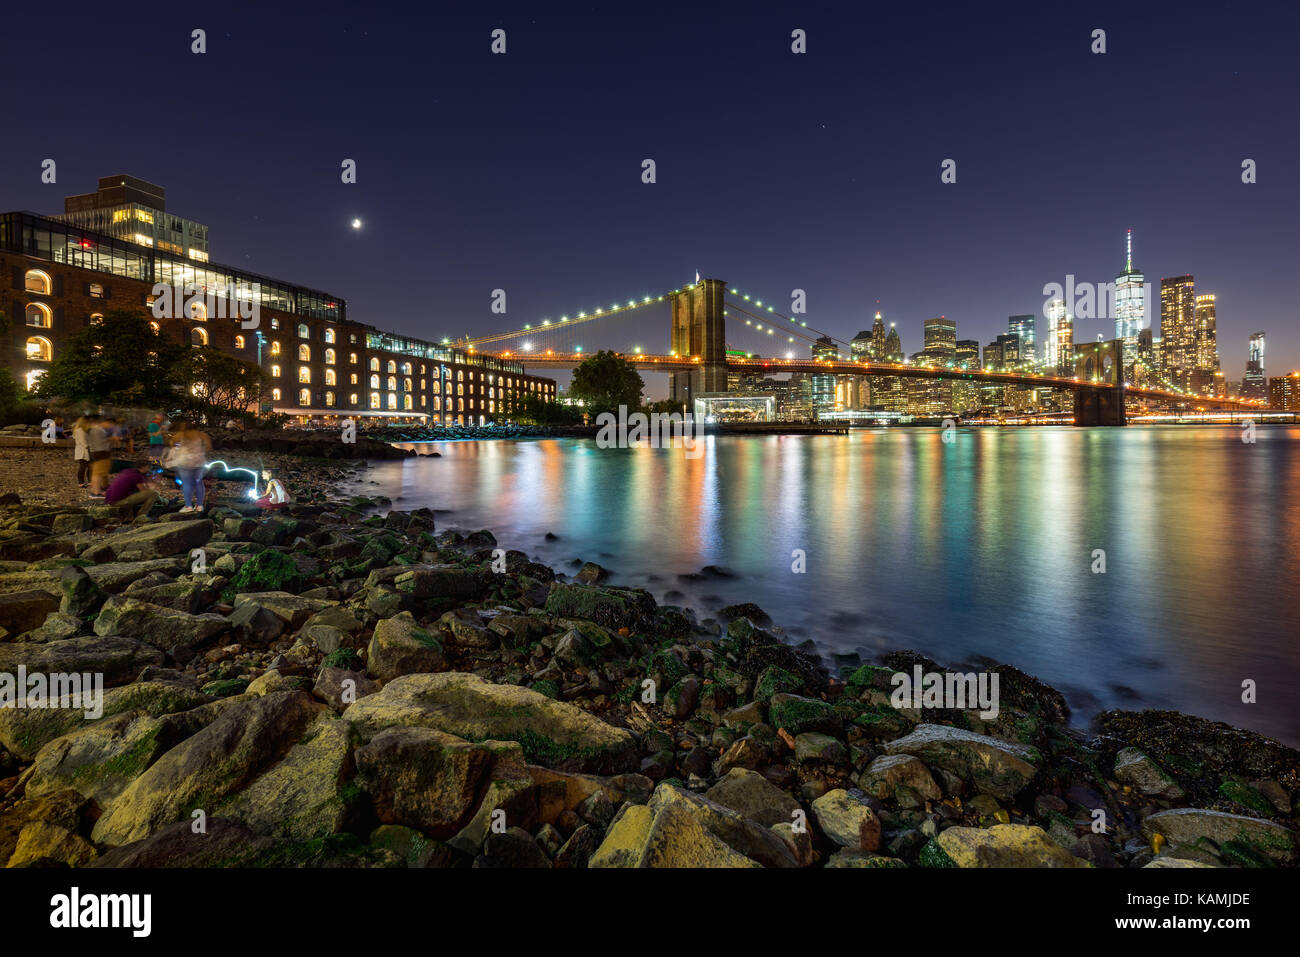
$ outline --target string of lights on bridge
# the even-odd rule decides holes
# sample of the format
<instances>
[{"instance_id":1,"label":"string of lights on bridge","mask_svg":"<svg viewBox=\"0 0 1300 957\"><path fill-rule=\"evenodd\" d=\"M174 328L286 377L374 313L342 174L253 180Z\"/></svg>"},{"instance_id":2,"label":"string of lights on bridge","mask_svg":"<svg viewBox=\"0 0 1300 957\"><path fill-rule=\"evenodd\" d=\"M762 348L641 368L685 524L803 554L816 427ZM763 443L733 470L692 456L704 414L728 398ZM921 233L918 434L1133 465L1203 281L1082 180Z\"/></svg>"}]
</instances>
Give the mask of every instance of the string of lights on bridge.
<instances>
[{"instance_id":1,"label":"string of lights on bridge","mask_svg":"<svg viewBox=\"0 0 1300 957\"><path fill-rule=\"evenodd\" d=\"M536 324L525 324L522 330L463 339L459 342L472 352L483 344L566 330L580 324L621 315L669 300L672 296L694 289L697 283L690 283L664 294L612 303L609 307L562 315L557 321L547 318ZM793 328L768 320L736 302L724 304L723 315L730 318L727 305L746 317L744 324L760 334L785 335L787 343L794 343L796 338L815 344L818 337L852 347L847 341L809 327L806 320L799 320L778 311L773 305L731 286L726 293L761 311L792 324ZM1079 377L1053 376L1034 371L1006 372L990 368L962 369L950 361L941 367L926 361L914 363L904 356L899 363L888 364L900 369L948 369L989 374L1008 374L1042 381L1044 386L1051 387L1053 383L1079 383ZM1182 397L1215 402L1217 397L1203 396L1176 386L1163 389L1134 389L1155 397ZM855 362L815 357L800 361L839 367L854 365L865 367L882 365L878 363ZM646 360L674 359L699 361L699 357L678 357L674 350L668 357L645 355ZM583 347L576 344L573 356L581 358ZM522 351L532 353L531 344L525 343ZM555 357L555 350L545 350L546 356ZM632 351L639 356L643 353L639 346ZM512 356L511 351L504 351L501 356ZM1093 377L1092 383L1100 383L1100 377ZM793 355L787 352L787 359L794 360ZM751 351L746 358L756 358ZM1135 388L1126 382L1125 388Z\"/></svg>"}]
</instances>

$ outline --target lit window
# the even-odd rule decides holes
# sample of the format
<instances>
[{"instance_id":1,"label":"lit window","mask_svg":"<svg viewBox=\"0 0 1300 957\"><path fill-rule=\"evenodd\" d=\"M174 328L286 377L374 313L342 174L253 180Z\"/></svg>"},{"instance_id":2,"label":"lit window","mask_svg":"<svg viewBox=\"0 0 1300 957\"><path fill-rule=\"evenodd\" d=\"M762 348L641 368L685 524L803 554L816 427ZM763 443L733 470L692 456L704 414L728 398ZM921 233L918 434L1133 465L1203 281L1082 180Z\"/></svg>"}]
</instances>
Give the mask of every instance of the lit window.
<instances>
[{"instance_id":1,"label":"lit window","mask_svg":"<svg viewBox=\"0 0 1300 957\"><path fill-rule=\"evenodd\" d=\"M48 362L52 361L52 343L44 337L29 337L26 342L26 356L29 361L35 361Z\"/></svg>"},{"instance_id":2,"label":"lit window","mask_svg":"<svg viewBox=\"0 0 1300 957\"><path fill-rule=\"evenodd\" d=\"M40 270L33 269L26 272L25 279L25 291L40 294L51 294L52 282L48 274Z\"/></svg>"},{"instance_id":3,"label":"lit window","mask_svg":"<svg viewBox=\"0 0 1300 957\"><path fill-rule=\"evenodd\" d=\"M307 366L300 366L299 373L299 383L311 383L311 369Z\"/></svg>"},{"instance_id":4,"label":"lit window","mask_svg":"<svg viewBox=\"0 0 1300 957\"><path fill-rule=\"evenodd\" d=\"M245 337L241 335L236 335L234 341L234 347L241 350L245 348Z\"/></svg>"},{"instance_id":5,"label":"lit window","mask_svg":"<svg viewBox=\"0 0 1300 957\"><path fill-rule=\"evenodd\" d=\"M333 344L335 341L335 334L333 329L325 328L323 336L323 341L328 344Z\"/></svg>"},{"instance_id":6,"label":"lit window","mask_svg":"<svg viewBox=\"0 0 1300 957\"><path fill-rule=\"evenodd\" d=\"M371 374L369 382L370 388L375 389L379 389L379 378L378 374Z\"/></svg>"},{"instance_id":7,"label":"lit window","mask_svg":"<svg viewBox=\"0 0 1300 957\"><path fill-rule=\"evenodd\" d=\"M397 406L397 398L395 394L390 392L387 396L387 409L391 411L395 411Z\"/></svg>"},{"instance_id":8,"label":"lit window","mask_svg":"<svg viewBox=\"0 0 1300 957\"><path fill-rule=\"evenodd\" d=\"M327 365L334 365L336 361L336 356L335 351L331 348L325 350L324 356L324 360Z\"/></svg>"},{"instance_id":9,"label":"lit window","mask_svg":"<svg viewBox=\"0 0 1300 957\"><path fill-rule=\"evenodd\" d=\"M273 364L271 367L271 375L274 377L281 377L281 367L277 364Z\"/></svg>"},{"instance_id":10,"label":"lit window","mask_svg":"<svg viewBox=\"0 0 1300 957\"><path fill-rule=\"evenodd\" d=\"M90 325L97 325L103 321L104 317L103 313L92 313L89 317Z\"/></svg>"},{"instance_id":11,"label":"lit window","mask_svg":"<svg viewBox=\"0 0 1300 957\"><path fill-rule=\"evenodd\" d=\"M311 355L309 346L301 343L298 350L298 359L303 362L310 361Z\"/></svg>"},{"instance_id":12,"label":"lit window","mask_svg":"<svg viewBox=\"0 0 1300 957\"><path fill-rule=\"evenodd\" d=\"M41 303L29 303L26 308L26 326L45 328L52 328L52 314L50 308Z\"/></svg>"},{"instance_id":13,"label":"lit window","mask_svg":"<svg viewBox=\"0 0 1300 957\"><path fill-rule=\"evenodd\" d=\"M101 283L90 283L88 286L88 295L92 298L104 298L104 289Z\"/></svg>"},{"instance_id":14,"label":"lit window","mask_svg":"<svg viewBox=\"0 0 1300 957\"><path fill-rule=\"evenodd\" d=\"M355 386L358 382L358 377L356 373L350 373L350 384Z\"/></svg>"},{"instance_id":15,"label":"lit window","mask_svg":"<svg viewBox=\"0 0 1300 957\"><path fill-rule=\"evenodd\" d=\"M300 406L309 406L311 403L311 399L310 390L306 389L303 389L299 391L298 400Z\"/></svg>"},{"instance_id":16,"label":"lit window","mask_svg":"<svg viewBox=\"0 0 1300 957\"><path fill-rule=\"evenodd\" d=\"M208 345L208 335L205 329L201 327L194 327L191 331L191 342L193 346L204 346Z\"/></svg>"},{"instance_id":17,"label":"lit window","mask_svg":"<svg viewBox=\"0 0 1300 957\"><path fill-rule=\"evenodd\" d=\"M272 390L272 397L273 401L281 401L281 391L278 387Z\"/></svg>"},{"instance_id":18,"label":"lit window","mask_svg":"<svg viewBox=\"0 0 1300 957\"><path fill-rule=\"evenodd\" d=\"M411 395L408 394L403 397L403 410L413 410L413 401Z\"/></svg>"},{"instance_id":19,"label":"lit window","mask_svg":"<svg viewBox=\"0 0 1300 957\"><path fill-rule=\"evenodd\" d=\"M25 383L27 391L31 391L36 387L46 370L42 369L29 370L25 377Z\"/></svg>"},{"instance_id":20,"label":"lit window","mask_svg":"<svg viewBox=\"0 0 1300 957\"><path fill-rule=\"evenodd\" d=\"M154 334L160 334L160 324L154 321L149 322L150 327Z\"/></svg>"},{"instance_id":21,"label":"lit window","mask_svg":"<svg viewBox=\"0 0 1300 957\"><path fill-rule=\"evenodd\" d=\"M380 362L378 358L372 357L369 365L370 371L374 372L378 372L380 369Z\"/></svg>"},{"instance_id":22,"label":"lit window","mask_svg":"<svg viewBox=\"0 0 1300 957\"><path fill-rule=\"evenodd\" d=\"M409 393L412 389L412 382L411 378L407 377L403 379L403 390Z\"/></svg>"},{"instance_id":23,"label":"lit window","mask_svg":"<svg viewBox=\"0 0 1300 957\"><path fill-rule=\"evenodd\" d=\"M350 353L350 364L358 364L358 357L356 353Z\"/></svg>"},{"instance_id":24,"label":"lit window","mask_svg":"<svg viewBox=\"0 0 1300 957\"><path fill-rule=\"evenodd\" d=\"M277 341L271 341L270 355L275 356L279 356L281 351L280 347L280 343Z\"/></svg>"},{"instance_id":25,"label":"lit window","mask_svg":"<svg viewBox=\"0 0 1300 957\"><path fill-rule=\"evenodd\" d=\"M441 411L441 397L436 394L433 398L433 409L436 411Z\"/></svg>"},{"instance_id":26,"label":"lit window","mask_svg":"<svg viewBox=\"0 0 1300 957\"><path fill-rule=\"evenodd\" d=\"M390 359L387 364L387 373L394 373L397 371L396 366L396 362Z\"/></svg>"},{"instance_id":27,"label":"lit window","mask_svg":"<svg viewBox=\"0 0 1300 957\"><path fill-rule=\"evenodd\" d=\"M206 304L199 301L194 301L189 304L189 315L192 320L206 320L208 316Z\"/></svg>"},{"instance_id":28,"label":"lit window","mask_svg":"<svg viewBox=\"0 0 1300 957\"><path fill-rule=\"evenodd\" d=\"M297 328L297 334L299 338L309 338L310 332L308 325L304 323L305 324L299 324Z\"/></svg>"},{"instance_id":29,"label":"lit window","mask_svg":"<svg viewBox=\"0 0 1300 957\"><path fill-rule=\"evenodd\" d=\"M327 391L325 394L325 405L328 407L333 407L335 403L335 394L331 391Z\"/></svg>"},{"instance_id":30,"label":"lit window","mask_svg":"<svg viewBox=\"0 0 1300 957\"><path fill-rule=\"evenodd\" d=\"M380 396L378 392L372 392L370 395L370 408L374 409L378 409L381 407L380 402Z\"/></svg>"},{"instance_id":31,"label":"lit window","mask_svg":"<svg viewBox=\"0 0 1300 957\"><path fill-rule=\"evenodd\" d=\"M396 376L389 376L387 379L387 389L390 391L395 391L397 387L396 382Z\"/></svg>"},{"instance_id":32,"label":"lit window","mask_svg":"<svg viewBox=\"0 0 1300 957\"><path fill-rule=\"evenodd\" d=\"M336 385L336 375L335 370L331 368L327 368L325 371L325 385Z\"/></svg>"},{"instance_id":33,"label":"lit window","mask_svg":"<svg viewBox=\"0 0 1300 957\"><path fill-rule=\"evenodd\" d=\"M358 403L358 396L355 392L349 395L349 404L355 407Z\"/></svg>"},{"instance_id":34,"label":"lit window","mask_svg":"<svg viewBox=\"0 0 1300 957\"><path fill-rule=\"evenodd\" d=\"M277 330L280 328L280 324L278 318L272 317L271 322L271 330Z\"/></svg>"},{"instance_id":35,"label":"lit window","mask_svg":"<svg viewBox=\"0 0 1300 957\"><path fill-rule=\"evenodd\" d=\"M404 362L402 365L401 371L403 375L410 375L412 372L412 366L410 362Z\"/></svg>"}]
</instances>

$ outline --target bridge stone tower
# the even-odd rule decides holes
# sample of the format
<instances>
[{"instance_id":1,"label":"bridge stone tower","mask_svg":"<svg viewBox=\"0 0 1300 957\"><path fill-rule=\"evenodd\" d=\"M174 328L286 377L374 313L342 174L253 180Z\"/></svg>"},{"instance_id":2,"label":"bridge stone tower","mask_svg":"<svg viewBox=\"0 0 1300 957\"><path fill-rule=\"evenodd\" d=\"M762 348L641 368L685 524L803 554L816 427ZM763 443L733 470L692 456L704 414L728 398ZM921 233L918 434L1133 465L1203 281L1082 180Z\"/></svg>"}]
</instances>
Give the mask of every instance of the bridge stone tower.
<instances>
[{"instance_id":1,"label":"bridge stone tower","mask_svg":"<svg viewBox=\"0 0 1300 957\"><path fill-rule=\"evenodd\" d=\"M1123 339L1114 339L1107 341L1080 344L1075 346L1075 374L1081 382L1090 384L1096 379L1096 386L1076 389L1074 395L1074 425L1079 426L1126 426L1123 371Z\"/></svg>"},{"instance_id":2,"label":"bridge stone tower","mask_svg":"<svg viewBox=\"0 0 1300 957\"><path fill-rule=\"evenodd\" d=\"M726 345L723 306L726 282L718 279L702 279L690 286L670 295L672 313L670 347L678 356L699 357L698 368L671 374L670 398L686 405L688 411L693 411L693 399L698 393L725 392L727 387Z\"/></svg>"}]
</instances>

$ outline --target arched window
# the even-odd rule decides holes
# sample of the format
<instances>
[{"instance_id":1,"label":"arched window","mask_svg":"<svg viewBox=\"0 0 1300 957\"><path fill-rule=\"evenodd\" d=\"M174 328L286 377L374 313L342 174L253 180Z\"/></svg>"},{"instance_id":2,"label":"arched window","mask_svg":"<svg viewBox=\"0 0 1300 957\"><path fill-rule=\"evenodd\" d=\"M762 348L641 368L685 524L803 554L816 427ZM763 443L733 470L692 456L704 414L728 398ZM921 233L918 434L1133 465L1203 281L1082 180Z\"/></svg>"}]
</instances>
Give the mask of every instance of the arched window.
<instances>
[{"instance_id":1,"label":"arched window","mask_svg":"<svg viewBox=\"0 0 1300 957\"><path fill-rule=\"evenodd\" d=\"M403 397L403 409L408 411L413 409L413 403L411 395L408 394Z\"/></svg>"},{"instance_id":2,"label":"arched window","mask_svg":"<svg viewBox=\"0 0 1300 957\"><path fill-rule=\"evenodd\" d=\"M412 364L409 362L404 362L401 367L401 371L403 375L410 375L412 372Z\"/></svg>"},{"instance_id":3,"label":"arched window","mask_svg":"<svg viewBox=\"0 0 1300 957\"><path fill-rule=\"evenodd\" d=\"M194 346L204 346L208 345L208 335L205 329L201 327L195 327L191 329L191 344Z\"/></svg>"},{"instance_id":4,"label":"arched window","mask_svg":"<svg viewBox=\"0 0 1300 957\"><path fill-rule=\"evenodd\" d=\"M270 345L270 355L275 356L279 356L281 351L279 341L272 341Z\"/></svg>"},{"instance_id":5,"label":"arched window","mask_svg":"<svg viewBox=\"0 0 1300 957\"><path fill-rule=\"evenodd\" d=\"M370 361L369 367L372 372L378 372L380 369L380 362L378 358L372 357Z\"/></svg>"},{"instance_id":6,"label":"arched window","mask_svg":"<svg viewBox=\"0 0 1300 957\"><path fill-rule=\"evenodd\" d=\"M378 389L380 384L378 374L371 374L369 384L371 389Z\"/></svg>"},{"instance_id":7,"label":"arched window","mask_svg":"<svg viewBox=\"0 0 1300 957\"><path fill-rule=\"evenodd\" d=\"M350 353L350 364L358 364L358 357L356 353Z\"/></svg>"},{"instance_id":8,"label":"arched window","mask_svg":"<svg viewBox=\"0 0 1300 957\"><path fill-rule=\"evenodd\" d=\"M25 280L25 291L35 293L49 295L52 290L52 281L49 275L43 271L35 269L26 271Z\"/></svg>"},{"instance_id":9,"label":"arched window","mask_svg":"<svg viewBox=\"0 0 1300 957\"><path fill-rule=\"evenodd\" d=\"M371 409L380 409L380 396L378 392L372 392L370 395L370 400L369 404Z\"/></svg>"},{"instance_id":10,"label":"arched window","mask_svg":"<svg viewBox=\"0 0 1300 957\"><path fill-rule=\"evenodd\" d=\"M331 368L327 368L325 371L325 385L336 385L336 375L335 370Z\"/></svg>"},{"instance_id":11,"label":"arched window","mask_svg":"<svg viewBox=\"0 0 1300 957\"><path fill-rule=\"evenodd\" d=\"M301 389L298 395L298 401L300 406L309 406L311 403L311 394L309 389Z\"/></svg>"},{"instance_id":12,"label":"arched window","mask_svg":"<svg viewBox=\"0 0 1300 957\"><path fill-rule=\"evenodd\" d=\"M280 327L280 323L278 318L272 317L270 326L272 330L278 330Z\"/></svg>"},{"instance_id":13,"label":"arched window","mask_svg":"<svg viewBox=\"0 0 1300 957\"><path fill-rule=\"evenodd\" d=\"M52 361L52 345L49 339L39 336L28 337L26 344L26 356L29 361L35 361L48 362Z\"/></svg>"},{"instance_id":14,"label":"arched window","mask_svg":"<svg viewBox=\"0 0 1300 957\"><path fill-rule=\"evenodd\" d=\"M189 317L194 320L206 320L208 316L206 304L200 301L196 300L189 303Z\"/></svg>"},{"instance_id":15,"label":"arched window","mask_svg":"<svg viewBox=\"0 0 1300 957\"><path fill-rule=\"evenodd\" d=\"M277 364L273 364L271 367L271 375L274 377L281 377L281 367Z\"/></svg>"},{"instance_id":16,"label":"arched window","mask_svg":"<svg viewBox=\"0 0 1300 957\"><path fill-rule=\"evenodd\" d=\"M391 411L395 411L397 406L396 405L397 396L393 393L389 393L387 396L387 409Z\"/></svg>"},{"instance_id":17,"label":"arched window","mask_svg":"<svg viewBox=\"0 0 1300 957\"><path fill-rule=\"evenodd\" d=\"M42 377L45 375L46 369L33 369L28 372L25 377L25 384L28 391L34 390Z\"/></svg>"},{"instance_id":18,"label":"arched window","mask_svg":"<svg viewBox=\"0 0 1300 957\"><path fill-rule=\"evenodd\" d=\"M358 396L355 392L349 395L349 404L354 407L358 404Z\"/></svg>"},{"instance_id":19,"label":"arched window","mask_svg":"<svg viewBox=\"0 0 1300 957\"><path fill-rule=\"evenodd\" d=\"M305 344L300 344L298 351L298 359L303 362L310 361L311 356L310 347Z\"/></svg>"},{"instance_id":20,"label":"arched window","mask_svg":"<svg viewBox=\"0 0 1300 957\"><path fill-rule=\"evenodd\" d=\"M245 348L245 337L241 335L237 335L234 339L234 348L241 350Z\"/></svg>"},{"instance_id":21,"label":"arched window","mask_svg":"<svg viewBox=\"0 0 1300 957\"><path fill-rule=\"evenodd\" d=\"M390 391L395 391L397 387L396 382L396 377L390 375L387 379L387 389Z\"/></svg>"},{"instance_id":22,"label":"arched window","mask_svg":"<svg viewBox=\"0 0 1300 957\"><path fill-rule=\"evenodd\" d=\"M92 313L89 317L89 321L92 326L102 322L105 316L101 313Z\"/></svg>"},{"instance_id":23,"label":"arched window","mask_svg":"<svg viewBox=\"0 0 1300 957\"><path fill-rule=\"evenodd\" d=\"M325 394L325 405L328 407L333 407L335 403L335 394L331 391L327 391Z\"/></svg>"},{"instance_id":24,"label":"arched window","mask_svg":"<svg viewBox=\"0 0 1300 957\"><path fill-rule=\"evenodd\" d=\"M299 338L303 338L305 339L310 337L310 331L308 325L304 323L305 324L299 324L297 328L297 334Z\"/></svg>"},{"instance_id":25,"label":"arched window","mask_svg":"<svg viewBox=\"0 0 1300 957\"><path fill-rule=\"evenodd\" d=\"M350 384L354 385L358 384L358 375L355 373L351 373L349 377L350 379Z\"/></svg>"},{"instance_id":26,"label":"arched window","mask_svg":"<svg viewBox=\"0 0 1300 957\"><path fill-rule=\"evenodd\" d=\"M436 411L441 411L441 397L436 394L433 398L433 409Z\"/></svg>"},{"instance_id":27,"label":"arched window","mask_svg":"<svg viewBox=\"0 0 1300 957\"><path fill-rule=\"evenodd\" d=\"M150 320L149 325L154 334L160 334L161 331L159 323Z\"/></svg>"},{"instance_id":28,"label":"arched window","mask_svg":"<svg viewBox=\"0 0 1300 957\"><path fill-rule=\"evenodd\" d=\"M272 397L273 401L280 401L282 396L281 390L278 388L272 389Z\"/></svg>"},{"instance_id":29,"label":"arched window","mask_svg":"<svg viewBox=\"0 0 1300 957\"><path fill-rule=\"evenodd\" d=\"M323 341L326 343L331 344L335 342L335 334L334 330L330 328L325 328L323 336Z\"/></svg>"},{"instance_id":30,"label":"arched window","mask_svg":"<svg viewBox=\"0 0 1300 957\"><path fill-rule=\"evenodd\" d=\"M41 303L29 303L26 307L26 325L39 328L52 328L52 313L48 306Z\"/></svg>"},{"instance_id":31,"label":"arched window","mask_svg":"<svg viewBox=\"0 0 1300 957\"><path fill-rule=\"evenodd\" d=\"M409 393L412 389L412 381L410 377L403 378L403 390Z\"/></svg>"},{"instance_id":32,"label":"arched window","mask_svg":"<svg viewBox=\"0 0 1300 957\"><path fill-rule=\"evenodd\" d=\"M396 366L396 362L390 359L387 364L387 372L391 373L395 373L397 371Z\"/></svg>"},{"instance_id":33,"label":"arched window","mask_svg":"<svg viewBox=\"0 0 1300 957\"><path fill-rule=\"evenodd\" d=\"M325 350L324 356L324 360L327 365L334 365L336 361L335 349L330 348Z\"/></svg>"},{"instance_id":34,"label":"arched window","mask_svg":"<svg viewBox=\"0 0 1300 957\"><path fill-rule=\"evenodd\" d=\"M300 384L309 383L311 382L311 371L309 366L300 366L299 373L299 380Z\"/></svg>"}]
</instances>

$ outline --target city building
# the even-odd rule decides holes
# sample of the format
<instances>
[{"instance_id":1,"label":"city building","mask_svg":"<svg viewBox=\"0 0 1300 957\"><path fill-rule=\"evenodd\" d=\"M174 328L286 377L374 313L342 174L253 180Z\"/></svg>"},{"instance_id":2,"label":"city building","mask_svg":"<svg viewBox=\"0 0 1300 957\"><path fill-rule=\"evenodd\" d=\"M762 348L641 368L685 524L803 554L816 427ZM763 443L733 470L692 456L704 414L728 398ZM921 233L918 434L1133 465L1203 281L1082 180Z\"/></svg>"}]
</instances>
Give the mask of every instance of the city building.
<instances>
[{"instance_id":1,"label":"city building","mask_svg":"<svg viewBox=\"0 0 1300 957\"><path fill-rule=\"evenodd\" d=\"M1245 373L1241 387L1241 397L1247 399L1268 399L1264 360L1265 346L1265 333L1261 331L1251 335L1249 339L1248 356Z\"/></svg>"},{"instance_id":2,"label":"city building","mask_svg":"<svg viewBox=\"0 0 1300 957\"><path fill-rule=\"evenodd\" d=\"M1035 315L1015 315L1008 318L1008 334L1016 337L1019 343L1019 361L1031 367L1036 361L1036 338L1035 334L1036 320Z\"/></svg>"},{"instance_id":3,"label":"city building","mask_svg":"<svg viewBox=\"0 0 1300 957\"><path fill-rule=\"evenodd\" d=\"M1189 389L1197 358L1194 278L1189 275L1161 279L1161 363L1164 376L1169 384L1178 388Z\"/></svg>"},{"instance_id":4,"label":"city building","mask_svg":"<svg viewBox=\"0 0 1300 957\"><path fill-rule=\"evenodd\" d=\"M1073 317L1068 313L1064 300L1058 298L1050 300L1045 307L1048 329L1044 345L1043 366L1047 374L1062 375L1073 375L1074 338L1073 333Z\"/></svg>"},{"instance_id":5,"label":"city building","mask_svg":"<svg viewBox=\"0 0 1300 957\"><path fill-rule=\"evenodd\" d=\"M1195 325L1195 362L1192 372L1192 390L1202 394L1223 394L1223 389L1217 387L1223 382L1217 350L1217 320L1216 297L1212 294L1195 295L1194 303Z\"/></svg>"},{"instance_id":6,"label":"city building","mask_svg":"<svg viewBox=\"0 0 1300 957\"><path fill-rule=\"evenodd\" d=\"M24 212L0 213L0 276L9 278L9 294L0 293L0 308L12 319L0 334L0 362L31 390L70 337L111 311L132 310L152 316L155 285L190 287L210 297L149 321L160 334L194 346L212 346L265 369L272 383L259 411L284 413L300 421L353 416L448 424L483 424L508 417L513 402L525 396L555 399L555 381L527 374L522 364L386 332L351 318L342 297L238 269L193 259L185 255ZM245 328L230 297L233 289L256 310L256 326Z\"/></svg>"},{"instance_id":7,"label":"city building","mask_svg":"<svg viewBox=\"0 0 1300 957\"><path fill-rule=\"evenodd\" d=\"M1115 280L1115 338L1123 341L1124 371L1126 380L1133 381L1134 369L1138 359L1140 333L1146 328L1145 303L1145 276L1132 265L1132 229L1127 232L1126 267Z\"/></svg>"},{"instance_id":8,"label":"city building","mask_svg":"<svg viewBox=\"0 0 1300 957\"><path fill-rule=\"evenodd\" d=\"M1300 371L1296 371L1287 376L1269 378L1269 408L1278 410L1300 411Z\"/></svg>"},{"instance_id":9,"label":"city building","mask_svg":"<svg viewBox=\"0 0 1300 957\"><path fill-rule=\"evenodd\" d=\"M817 373L808 377L811 393L810 400L814 419L821 413L835 411L836 407L836 376L832 373L823 374ZM830 337L823 336L812 345L811 352L813 360L838 360L840 356L838 348Z\"/></svg>"},{"instance_id":10,"label":"city building","mask_svg":"<svg viewBox=\"0 0 1300 957\"><path fill-rule=\"evenodd\" d=\"M89 230L199 261L209 261L208 226L166 212L166 193L164 188L132 176L120 174L101 178L96 192L68 197L64 199L64 213L50 218Z\"/></svg>"}]
</instances>

